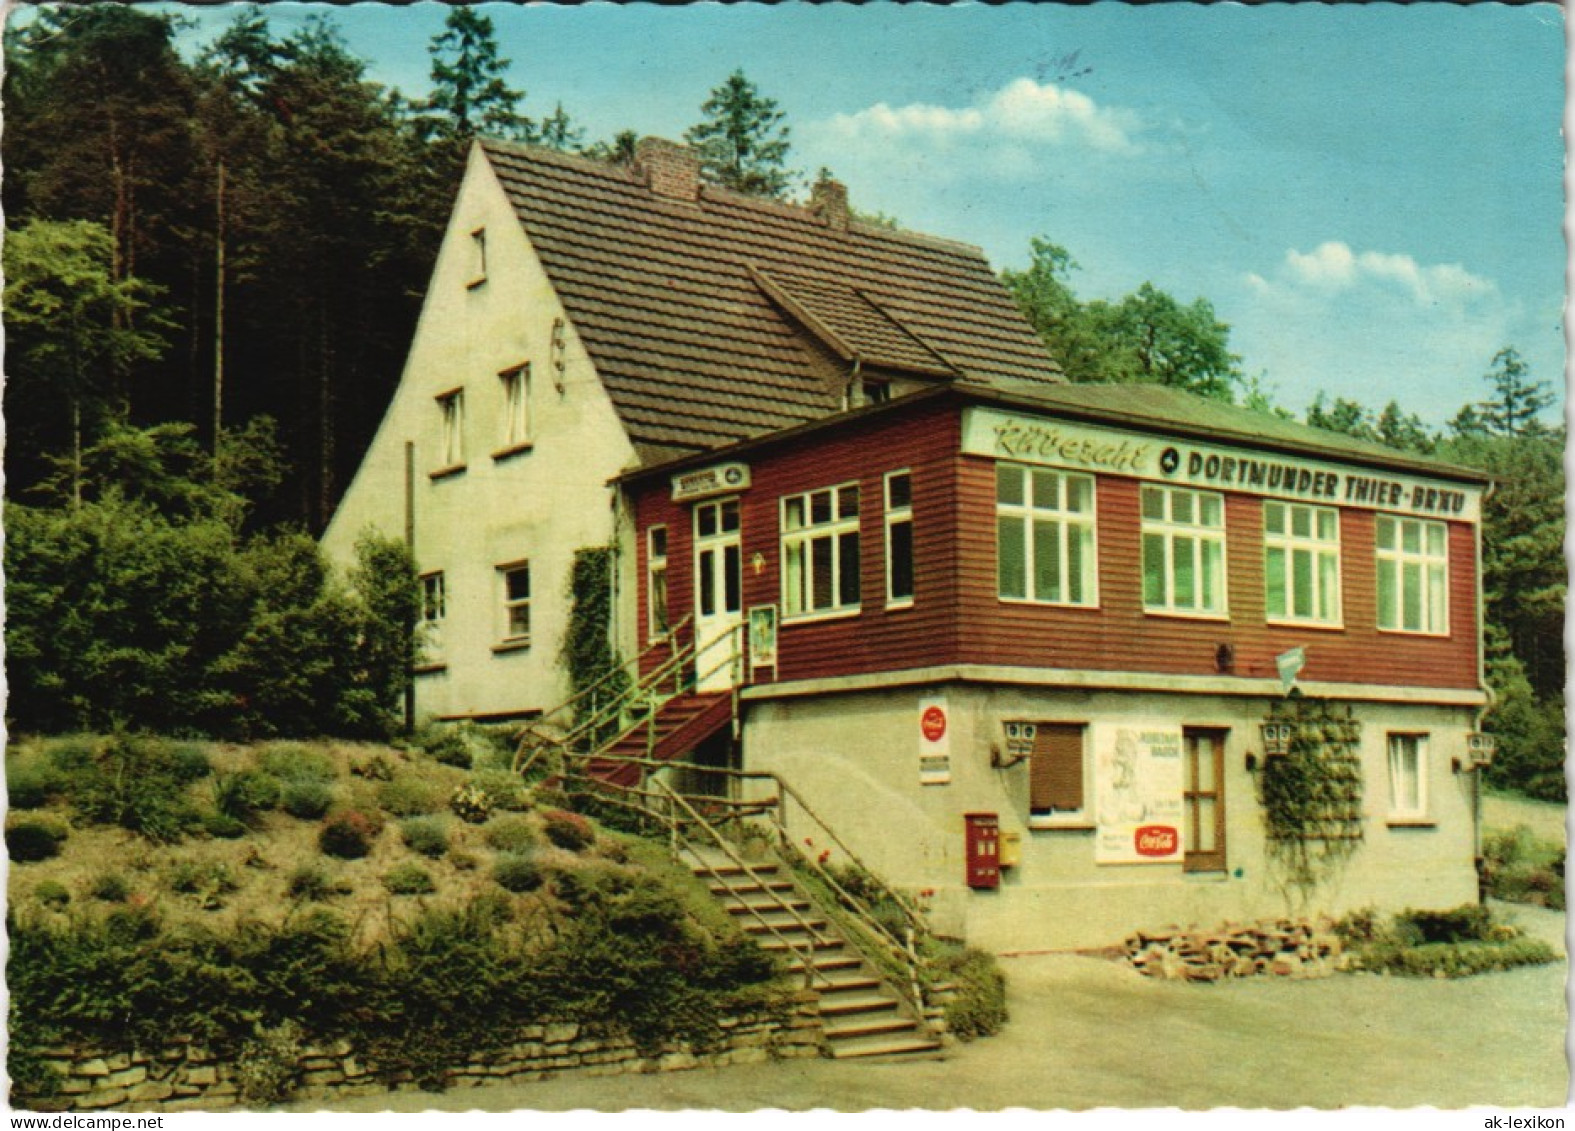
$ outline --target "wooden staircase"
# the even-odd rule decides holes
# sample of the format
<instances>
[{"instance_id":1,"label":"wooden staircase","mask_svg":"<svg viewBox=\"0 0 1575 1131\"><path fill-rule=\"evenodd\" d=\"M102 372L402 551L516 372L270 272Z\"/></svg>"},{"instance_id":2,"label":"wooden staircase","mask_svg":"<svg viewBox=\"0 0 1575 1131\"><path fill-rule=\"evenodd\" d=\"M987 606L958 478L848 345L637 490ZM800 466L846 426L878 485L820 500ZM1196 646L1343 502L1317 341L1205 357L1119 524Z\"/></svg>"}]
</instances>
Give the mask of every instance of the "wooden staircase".
<instances>
[{"instance_id":1,"label":"wooden staircase","mask_svg":"<svg viewBox=\"0 0 1575 1131\"><path fill-rule=\"evenodd\" d=\"M836 1058L888 1056L940 1055L941 1045L912 1014L912 1010L826 916L776 863L751 863L745 868L718 852L691 847L684 850L683 858L737 922L762 948L781 957L790 972L803 976L809 963L808 985L820 996L820 1008L830 1052Z\"/></svg>"},{"instance_id":2,"label":"wooden staircase","mask_svg":"<svg viewBox=\"0 0 1575 1131\"><path fill-rule=\"evenodd\" d=\"M690 693L677 695L665 701L653 714L592 755L586 766L586 774L594 780L626 788L639 785L644 771L639 759L669 761L686 754L732 722L732 698L729 692Z\"/></svg>"}]
</instances>

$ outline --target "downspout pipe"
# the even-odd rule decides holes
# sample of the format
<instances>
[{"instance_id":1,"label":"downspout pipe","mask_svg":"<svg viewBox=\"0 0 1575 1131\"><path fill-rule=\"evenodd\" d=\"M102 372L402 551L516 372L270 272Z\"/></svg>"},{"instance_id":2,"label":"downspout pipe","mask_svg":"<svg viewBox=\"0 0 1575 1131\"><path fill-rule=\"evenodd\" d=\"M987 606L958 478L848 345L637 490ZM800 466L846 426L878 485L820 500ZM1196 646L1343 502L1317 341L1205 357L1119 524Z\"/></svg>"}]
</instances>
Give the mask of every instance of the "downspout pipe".
<instances>
[{"instance_id":1,"label":"downspout pipe","mask_svg":"<svg viewBox=\"0 0 1575 1131\"><path fill-rule=\"evenodd\" d=\"M1473 529L1476 582L1476 617L1478 680L1485 697L1484 705L1476 711L1475 728L1479 732L1484 729L1486 720L1495 703L1496 695L1487 678L1486 671L1486 620L1483 569L1482 520L1481 515ZM1485 885L1482 881L1484 860L1482 842L1482 818L1481 803L1483 770L1479 766L1471 771L1473 860L1478 879L1479 903L1485 904L1487 895ZM1483 493L1482 501L1483 507L1496 491L1496 483L1490 479Z\"/></svg>"}]
</instances>

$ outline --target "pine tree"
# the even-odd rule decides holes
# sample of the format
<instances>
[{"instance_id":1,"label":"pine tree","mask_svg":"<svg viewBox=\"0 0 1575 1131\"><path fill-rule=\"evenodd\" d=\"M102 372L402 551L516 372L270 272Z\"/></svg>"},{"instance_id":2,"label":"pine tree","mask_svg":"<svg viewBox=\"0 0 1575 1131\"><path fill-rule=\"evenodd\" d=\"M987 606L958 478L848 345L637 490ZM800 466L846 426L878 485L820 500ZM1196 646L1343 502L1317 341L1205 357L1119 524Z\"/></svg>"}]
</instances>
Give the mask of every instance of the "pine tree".
<instances>
[{"instance_id":1,"label":"pine tree","mask_svg":"<svg viewBox=\"0 0 1575 1131\"><path fill-rule=\"evenodd\" d=\"M444 30L430 42L432 92L425 105L430 114L424 120L433 138L466 142L479 133L528 141L533 132L530 122L517 112L526 92L509 87L504 79L510 60L500 57L491 18L468 6L453 6L445 21Z\"/></svg>"},{"instance_id":2,"label":"pine tree","mask_svg":"<svg viewBox=\"0 0 1575 1131\"><path fill-rule=\"evenodd\" d=\"M1514 347L1505 347L1495 355L1485 379L1492 385L1496 394L1494 398L1477 406L1481 424L1490 431L1503 435L1519 435L1540 429L1539 414L1555 401L1546 382L1532 380L1529 368Z\"/></svg>"},{"instance_id":3,"label":"pine tree","mask_svg":"<svg viewBox=\"0 0 1575 1131\"><path fill-rule=\"evenodd\" d=\"M741 70L736 70L721 86L713 90L700 109L706 120L686 131L685 138L700 154L702 175L715 183L746 193L780 199L785 195L795 176L785 165L789 149L789 127L783 124L785 116L773 99L762 96Z\"/></svg>"}]
</instances>

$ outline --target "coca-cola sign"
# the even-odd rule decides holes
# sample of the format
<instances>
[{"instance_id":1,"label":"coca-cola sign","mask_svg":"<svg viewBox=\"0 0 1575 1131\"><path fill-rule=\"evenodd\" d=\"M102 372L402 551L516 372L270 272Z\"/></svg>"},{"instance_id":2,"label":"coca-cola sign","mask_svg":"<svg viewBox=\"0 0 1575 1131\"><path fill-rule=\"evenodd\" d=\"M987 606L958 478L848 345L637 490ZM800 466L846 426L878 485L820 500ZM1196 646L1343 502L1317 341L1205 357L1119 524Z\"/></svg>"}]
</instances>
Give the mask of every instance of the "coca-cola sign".
<instances>
[{"instance_id":1,"label":"coca-cola sign","mask_svg":"<svg viewBox=\"0 0 1575 1131\"><path fill-rule=\"evenodd\" d=\"M1134 847L1138 855L1145 857L1164 857L1173 855L1177 852L1178 842L1178 831L1174 826L1156 825L1143 825L1134 830Z\"/></svg>"}]
</instances>

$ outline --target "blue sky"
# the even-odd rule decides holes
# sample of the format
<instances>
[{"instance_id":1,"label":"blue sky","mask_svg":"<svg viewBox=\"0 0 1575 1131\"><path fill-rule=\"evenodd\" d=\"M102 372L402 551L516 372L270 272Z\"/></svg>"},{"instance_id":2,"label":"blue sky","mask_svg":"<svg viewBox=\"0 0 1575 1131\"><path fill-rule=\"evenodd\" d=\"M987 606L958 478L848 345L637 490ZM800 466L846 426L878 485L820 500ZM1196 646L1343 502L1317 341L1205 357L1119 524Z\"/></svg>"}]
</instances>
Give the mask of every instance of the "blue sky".
<instances>
[{"instance_id":1,"label":"blue sky","mask_svg":"<svg viewBox=\"0 0 1575 1131\"><path fill-rule=\"evenodd\" d=\"M1082 297L1118 297L1148 280L1179 298L1212 300L1248 373L1262 373L1279 401L1300 413L1320 390L1379 407L1392 397L1436 425L1486 390L1480 377L1501 345L1514 344L1541 378L1563 391L1563 17L1555 5L1087 6L1017 3L1005 5L486 6L528 114L545 115L559 101L594 139L625 129L677 138L697 120L706 94L738 66L788 114L796 168L830 167L848 186L855 207L892 214L908 227L981 245L997 268L1025 266L1031 237L1041 234L1069 249L1082 268L1072 279ZM375 79L418 98L429 90L427 45L444 20L442 6L271 4L267 11L282 33L309 13L328 11ZM209 40L229 17L221 10L180 9L198 19L187 41Z\"/></svg>"}]
</instances>

